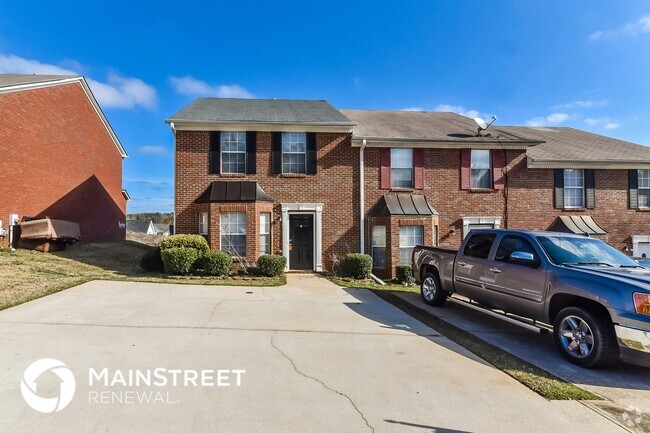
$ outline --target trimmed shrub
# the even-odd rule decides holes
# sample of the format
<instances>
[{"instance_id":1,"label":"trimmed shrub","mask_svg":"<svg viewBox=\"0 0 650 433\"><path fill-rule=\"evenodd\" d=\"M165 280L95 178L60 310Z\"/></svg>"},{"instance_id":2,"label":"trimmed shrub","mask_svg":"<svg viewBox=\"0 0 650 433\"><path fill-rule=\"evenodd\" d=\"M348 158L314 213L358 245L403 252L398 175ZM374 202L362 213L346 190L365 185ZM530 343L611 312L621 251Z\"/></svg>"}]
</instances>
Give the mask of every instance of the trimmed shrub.
<instances>
[{"instance_id":1,"label":"trimmed shrub","mask_svg":"<svg viewBox=\"0 0 650 433\"><path fill-rule=\"evenodd\" d=\"M221 251L210 251L202 256L199 261L201 267L206 274L214 276L225 276L230 274L232 267L232 258L228 253Z\"/></svg>"},{"instance_id":2,"label":"trimmed shrub","mask_svg":"<svg viewBox=\"0 0 650 433\"><path fill-rule=\"evenodd\" d=\"M192 269L199 256L199 254L196 249L185 247L172 247L161 250L161 257L164 264L165 272L173 274L188 274Z\"/></svg>"},{"instance_id":3,"label":"trimmed shrub","mask_svg":"<svg viewBox=\"0 0 650 433\"><path fill-rule=\"evenodd\" d=\"M258 272L262 275L271 277L275 277L281 275L284 271L287 262L286 257L278 255L263 255L258 258L257 265Z\"/></svg>"},{"instance_id":4,"label":"trimmed shrub","mask_svg":"<svg viewBox=\"0 0 650 433\"><path fill-rule=\"evenodd\" d=\"M169 236L162 240L160 246L161 250L164 250L172 248L191 248L196 250L200 256L210 251L209 245L204 237L200 235L184 234L179 234L170 236Z\"/></svg>"},{"instance_id":5,"label":"trimmed shrub","mask_svg":"<svg viewBox=\"0 0 650 433\"><path fill-rule=\"evenodd\" d=\"M153 272L163 272L165 268L164 269L164 264L161 258L161 251L160 247L155 247L146 252L142 257L140 261L140 266L145 270Z\"/></svg>"},{"instance_id":6,"label":"trimmed shrub","mask_svg":"<svg viewBox=\"0 0 650 433\"><path fill-rule=\"evenodd\" d=\"M396 278L397 282L406 286L411 286L414 282L414 278L413 278L410 265L396 265Z\"/></svg>"},{"instance_id":7,"label":"trimmed shrub","mask_svg":"<svg viewBox=\"0 0 650 433\"><path fill-rule=\"evenodd\" d=\"M343 269L345 275L356 279L365 279L369 278L372 270L372 258L370 255L357 253L350 253L345 256Z\"/></svg>"}]
</instances>

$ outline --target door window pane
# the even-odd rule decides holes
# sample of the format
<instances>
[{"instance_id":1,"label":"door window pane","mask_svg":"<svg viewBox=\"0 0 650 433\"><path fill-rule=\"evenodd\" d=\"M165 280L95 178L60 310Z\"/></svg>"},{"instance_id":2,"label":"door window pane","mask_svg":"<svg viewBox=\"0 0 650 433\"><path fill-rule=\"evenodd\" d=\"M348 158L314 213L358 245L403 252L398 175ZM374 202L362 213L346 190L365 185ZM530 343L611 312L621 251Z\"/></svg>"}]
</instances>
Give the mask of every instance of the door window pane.
<instances>
[{"instance_id":1,"label":"door window pane","mask_svg":"<svg viewBox=\"0 0 650 433\"><path fill-rule=\"evenodd\" d=\"M263 211L260 215L260 255L270 254L270 226L271 214Z\"/></svg>"},{"instance_id":2,"label":"door window pane","mask_svg":"<svg viewBox=\"0 0 650 433\"><path fill-rule=\"evenodd\" d=\"M564 169L564 207L569 208L580 208L584 207L584 171L580 169Z\"/></svg>"},{"instance_id":3,"label":"door window pane","mask_svg":"<svg viewBox=\"0 0 650 433\"><path fill-rule=\"evenodd\" d=\"M293 173L306 174L306 133L282 133L282 173Z\"/></svg>"},{"instance_id":4,"label":"door window pane","mask_svg":"<svg viewBox=\"0 0 650 433\"><path fill-rule=\"evenodd\" d=\"M492 176L491 163L490 150L471 150L471 163L470 167L471 171L471 188L476 189L488 189L492 188Z\"/></svg>"},{"instance_id":5,"label":"door window pane","mask_svg":"<svg viewBox=\"0 0 650 433\"><path fill-rule=\"evenodd\" d=\"M222 213L220 218L221 228L221 250L229 253L234 256L245 257L246 255L246 213L233 212L229 213Z\"/></svg>"},{"instance_id":6,"label":"door window pane","mask_svg":"<svg viewBox=\"0 0 650 433\"><path fill-rule=\"evenodd\" d=\"M221 132L221 167L222 173L246 173L246 132Z\"/></svg>"},{"instance_id":7,"label":"door window pane","mask_svg":"<svg viewBox=\"0 0 650 433\"><path fill-rule=\"evenodd\" d=\"M372 226L372 250L371 252L373 260L373 268L385 268L386 241L386 226Z\"/></svg>"},{"instance_id":8,"label":"door window pane","mask_svg":"<svg viewBox=\"0 0 650 433\"><path fill-rule=\"evenodd\" d=\"M472 235L468 240L464 249L463 254L467 256L476 258L487 259L489 255L490 250L495 239L495 234L485 234L477 233Z\"/></svg>"},{"instance_id":9,"label":"door window pane","mask_svg":"<svg viewBox=\"0 0 650 433\"><path fill-rule=\"evenodd\" d=\"M393 148L391 151L391 187L402 188L413 188L413 149L401 149Z\"/></svg>"},{"instance_id":10,"label":"door window pane","mask_svg":"<svg viewBox=\"0 0 650 433\"><path fill-rule=\"evenodd\" d=\"M417 245L423 244L423 226L400 226L399 247L400 245L400 264L411 264L411 259L413 248Z\"/></svg>"}]
</instances>

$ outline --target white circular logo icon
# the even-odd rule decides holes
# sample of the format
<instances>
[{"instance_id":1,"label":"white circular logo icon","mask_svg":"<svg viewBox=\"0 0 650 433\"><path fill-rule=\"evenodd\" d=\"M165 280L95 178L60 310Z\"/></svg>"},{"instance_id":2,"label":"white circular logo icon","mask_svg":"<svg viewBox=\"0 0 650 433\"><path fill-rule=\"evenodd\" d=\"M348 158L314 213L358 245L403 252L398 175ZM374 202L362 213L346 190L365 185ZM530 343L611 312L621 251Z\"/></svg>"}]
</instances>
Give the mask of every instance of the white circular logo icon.
<instances>
[{"instance_id":1,"label":"white circular logo icon","mask_svg":"<svg viewBox=\"0 0 650 433\"><path fill-rule=\"evenodd\" d=\"M56 359L45 358L36 361L29 365L23 374L23 378L21 384L21 392L24 399L29 406L35 410L44 413L58 412L68 406L74 395L76 386L74 376L71 370L62 362ZM53 373L61 380L60 387L59 396L50 398L37 395L37 379L44 373L50 371Z\"/></svg>"}]
</instances>

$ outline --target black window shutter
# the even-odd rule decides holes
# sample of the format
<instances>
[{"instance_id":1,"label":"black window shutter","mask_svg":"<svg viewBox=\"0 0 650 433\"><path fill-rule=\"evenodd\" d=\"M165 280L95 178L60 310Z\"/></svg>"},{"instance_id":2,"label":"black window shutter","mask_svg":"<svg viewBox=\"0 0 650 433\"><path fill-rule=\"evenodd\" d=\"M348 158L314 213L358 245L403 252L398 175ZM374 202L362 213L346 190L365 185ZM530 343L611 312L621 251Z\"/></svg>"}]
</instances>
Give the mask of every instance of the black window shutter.
<instances>
[{"instance_id":1,"label":"black window shutter","mask_svg":"<svg viewBox=\"0 0 650 433\"><path fill-rule=\"evenodd\" d=\"M256 174L256 131L247 131L246 134L246 174Z\"/></svg>"},{"instance_id":2,"label":"black window shutter","mask_svg":"<svg viewBox=\"0 0 650 433\"><path fill-rule=\"evenodd\" d=\"M583 171L585 176L584 182L585 180L585 203L587 209L595 209L595 170L591 169L587 169Z\"/></svg>"},{"instance_id":3,"label":"black window shutter","mask_svg":"<svg viewBox=\"0 0 650 433\"><path fill-rule=\"evenodd\" d=\"M272 174L282 174L282 132L272 132Z\"/></svg>"},{"instance_id":4,"label":"black window shutter","mask_svg":"<svg viewBox=\"0 0 650 433\"><path fill-rule=\"evenodd\" d=\"M628 170L629 195L629 204L630 208L635 209L639 208L638 201L638 170L634 169L635 170Z\"/></svg>"},{"instance_id":5,"label":"black window shutter","mask_svg":"<svg viewBox=\"0 0 650 433\"><path fill-rule=\"evenodd\" d=\"M307 174L317 174L317 152L316 133L306 133L307 144L306 163L307 165L306 170Z\"/></svg>"},{"instance_id":6,"label":"black window shutter","mask_svg":"<svg viewBox=\"0 0 650 433\"><path fill-rule=\"evenodd\" d=\"M554 195L555 203L555 208L561 209L564 208L564 169L554 169L554 187L555 191Z\"/></svg>"},{"instance_id":7,"label":"black window shutter","mask_svg":"<svg viewBox=\"0 0 650 433\"><path fill-rule=\"evenodd\" d=\"M220 174L221 154L220 131L210 131L210 151L209 174Z\"/></svg>"}]
</instances>

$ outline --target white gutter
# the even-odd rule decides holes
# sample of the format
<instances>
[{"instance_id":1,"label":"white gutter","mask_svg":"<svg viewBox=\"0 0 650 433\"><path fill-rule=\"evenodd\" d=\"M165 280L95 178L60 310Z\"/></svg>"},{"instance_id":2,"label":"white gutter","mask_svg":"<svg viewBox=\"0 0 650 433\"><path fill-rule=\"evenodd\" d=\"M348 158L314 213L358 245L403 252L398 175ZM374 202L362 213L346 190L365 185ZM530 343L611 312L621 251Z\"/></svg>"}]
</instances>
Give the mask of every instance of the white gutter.
<instances>
[{"instance_id":1,"label":"white gutter","mask_svg":"<svg viewBox=\"0 0 650 433\"><path fill-rule=\"evenodd\" d=\"M365 215L364 194L365 190L364 179L364 149L366 145L366 139L363 139L360 149L360 251L363 255L365 251Z\"/></svg>"},{"instance_id":2,"label":"white gutter","mask_svg":"<svg viewBox=\"0 0 650 433\"><path fill-rule=\"evenodd\" d=\"M173 222L174 232L169 234L171 235L176 234L177 229L176 222L176 187L177 189L176 180L176 129L174 123L170 121L169 125L174 137L174 145L173 160L174 168L173 181L174 189L173 198L174 196L173 205Z\"/></svg>"}]
</instances>

